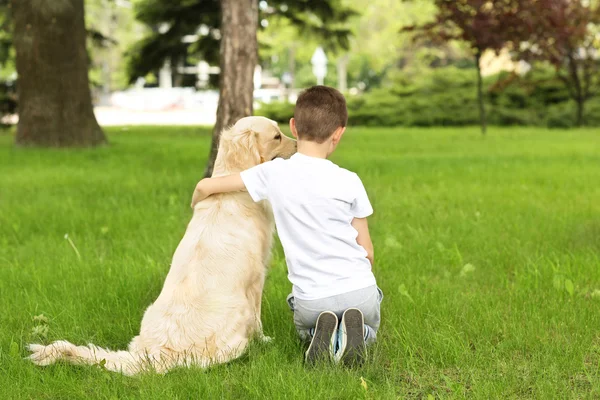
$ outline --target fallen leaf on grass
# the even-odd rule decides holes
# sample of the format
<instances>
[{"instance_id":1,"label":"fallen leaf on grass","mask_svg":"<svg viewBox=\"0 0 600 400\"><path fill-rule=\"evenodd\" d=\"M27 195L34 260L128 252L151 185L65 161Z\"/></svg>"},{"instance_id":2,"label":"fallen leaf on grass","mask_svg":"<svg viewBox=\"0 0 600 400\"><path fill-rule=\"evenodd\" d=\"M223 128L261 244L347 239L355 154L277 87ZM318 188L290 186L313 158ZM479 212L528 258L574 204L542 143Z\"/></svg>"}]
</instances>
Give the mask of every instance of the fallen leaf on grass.
<instances>
[{"instance_id":1,"label":"fallen leaf on grass","mask_svg":"<svg viewBox=\"0 0 600 400\"><path fill-rule=\"evenodd\" d=\"M365 391L368 390L368 386L366 381L361 375L360 379L360 383L363 388Z\"/></svg>"},{"instance_id":2,"label":"fallen leaf on grass","mask_svg":"<svg viewBox=\"0 0 600 400\"><path fill-rule=\"evenodd\" d=\"M574 286L573 282L569 279L568 278L565 282L565 289L570 296L573 296L574 292Z\"/></svg>"}]
</instances>

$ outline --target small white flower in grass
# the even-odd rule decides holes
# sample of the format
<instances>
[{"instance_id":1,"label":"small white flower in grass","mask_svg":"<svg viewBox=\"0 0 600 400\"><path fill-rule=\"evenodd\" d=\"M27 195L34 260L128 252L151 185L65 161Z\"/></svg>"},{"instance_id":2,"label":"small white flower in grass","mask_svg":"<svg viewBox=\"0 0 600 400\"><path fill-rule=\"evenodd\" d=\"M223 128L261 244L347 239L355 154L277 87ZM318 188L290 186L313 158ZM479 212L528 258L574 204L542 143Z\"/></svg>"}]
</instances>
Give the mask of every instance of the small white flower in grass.
<instances>
[{"instance_id":1,"label":"small white flower in grass","mask_svg":"<svg viewBox=\"0 0 600 400\"><path fill-rule=\"evenodd\" d=\"M460 274L461 277L464 277L471 273L472 273L476 270L475 266L469 263L466 263L462 268Z\"/></svg>"}]
</instances>

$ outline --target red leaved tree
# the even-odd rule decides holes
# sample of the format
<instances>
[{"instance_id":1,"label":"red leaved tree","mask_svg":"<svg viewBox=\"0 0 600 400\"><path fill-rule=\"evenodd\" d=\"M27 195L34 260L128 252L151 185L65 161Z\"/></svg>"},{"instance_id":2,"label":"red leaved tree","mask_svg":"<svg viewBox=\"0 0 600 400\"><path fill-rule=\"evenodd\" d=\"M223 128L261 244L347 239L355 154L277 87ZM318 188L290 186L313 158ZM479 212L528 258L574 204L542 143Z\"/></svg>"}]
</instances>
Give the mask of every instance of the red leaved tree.
<instances>
[{"instance_id":1,"label":"red leaved tree","mask_svg":"<svg viewBox=\"0 0 600 400\"><path fill-rule=\"evenodd\" d=\"M568 0L536 0L525 2L520 14L522 22L521 26L526 30L522 33L525 39L519 49L519 57L527 61L543 61L548 62L554 66L558 76L565 84L571 97L577 105L577 125L581 127L584 123L585 102L600 92L600 1Z\"/></svg>"},{"instance_id":2,"label":"red leaved tree","mask_svg":"<svg viewBox=\"0 0 600 400\"><path fill-rule=\"evenodd\" d=\"M459 40L468 43L471 47L477 68L478 88L478 100L482 133L486 134L487 126L486 113L483 95L483 81L481 73L481 57L486 50L500 51L511 43L519 41L523 33L522 22L518 15L522 4L531 0L508 0L500 1L478 0L435 0L438 9L434 21L425 25L408 27L403 31L418 31L417 38L424 37L437 42L446 42L454 40Z\"/></svg>"}]
</instances>

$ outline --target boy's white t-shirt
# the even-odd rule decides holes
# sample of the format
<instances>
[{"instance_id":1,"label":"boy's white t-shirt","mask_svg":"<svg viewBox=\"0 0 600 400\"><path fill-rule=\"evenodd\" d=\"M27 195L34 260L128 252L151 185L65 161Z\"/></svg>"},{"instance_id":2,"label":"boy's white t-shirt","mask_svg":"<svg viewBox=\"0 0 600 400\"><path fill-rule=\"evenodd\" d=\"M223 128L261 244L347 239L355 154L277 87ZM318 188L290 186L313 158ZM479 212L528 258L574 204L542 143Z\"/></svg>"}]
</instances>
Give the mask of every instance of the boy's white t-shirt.
<instances>
[{"instance_id":1,"label":"boy's white t-shirt","mask_svg":"<svg viewBox=\"0 0 600 400\"><path fill-rule=\"evenodd\" d=\"M278 233L285 252L289 279L293 285L293 295L299 299L310 300L325 298L375 285L376 281L365 249L356 242L358 233L351 225L353 218L364 218L372 214L373 210L364 187L358 175L340 167L328 160L296 153L289 160L277 159L259 165L241 173L241 177L253 201L268 200L272 206Z\"/></svg>"}]
</instances>

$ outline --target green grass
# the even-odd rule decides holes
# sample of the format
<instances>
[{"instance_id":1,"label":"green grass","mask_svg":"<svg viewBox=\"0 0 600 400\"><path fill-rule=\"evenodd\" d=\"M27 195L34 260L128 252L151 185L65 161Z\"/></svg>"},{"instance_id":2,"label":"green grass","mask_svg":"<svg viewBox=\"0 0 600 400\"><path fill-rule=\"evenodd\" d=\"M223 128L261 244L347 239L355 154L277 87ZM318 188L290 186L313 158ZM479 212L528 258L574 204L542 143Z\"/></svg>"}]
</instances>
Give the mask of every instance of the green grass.
<instances>
[{"instance_id":1,"label":"green grass","mask_svg":"<svg viewBox=\"0 0 600 400\"><path fill-rule=\"evenodd\" d=\"M95 150L42 150L13 148L11 136L0 136L0 398L82 399L93 398L186 398L377 399L408 398L600 398L600 133L592 131L553 131L530 129L493 129L485 139L475 129L351 129L333 160L361 175L376 211L370 222L376 253L375 273L385 294L379 343L372 349L370 362L359 371L336 368L306 369L302 363L302 353L285 300L289 288L281 249L277 246L263 301L263 318L266 334L275 337L272 344L253 344L242 359L206 370L181 368L164 376L150 375L128 378L93 367L62 365L38 368L24 360L26 343L61 339L122 349L138 331L143 311L158 295L172 256L191 215L189 203L193 187L202 174L208 149L208 131L191 128L133 128L108 130L111 146ZM49 319L47 325L32 319L41 313ZM78 258L65 233L80 254Z\"/></svg>"}]
</instances>

